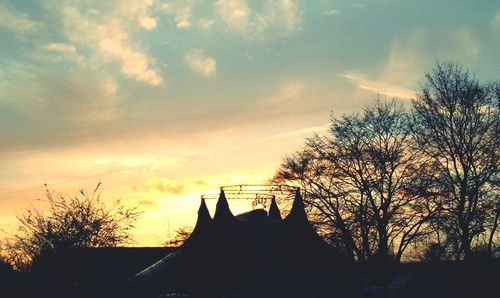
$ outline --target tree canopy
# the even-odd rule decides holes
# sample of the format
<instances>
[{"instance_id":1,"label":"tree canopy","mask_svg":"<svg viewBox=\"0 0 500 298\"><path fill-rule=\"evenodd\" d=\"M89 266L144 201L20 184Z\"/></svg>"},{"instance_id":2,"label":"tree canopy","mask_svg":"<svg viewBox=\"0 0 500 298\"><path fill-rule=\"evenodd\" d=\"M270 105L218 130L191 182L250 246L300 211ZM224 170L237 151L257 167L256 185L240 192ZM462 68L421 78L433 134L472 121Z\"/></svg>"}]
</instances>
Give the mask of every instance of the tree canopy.
<instances>
[{"instance_id":1,"label":"tree canopy","mask_svg":"<svg viewBox=\"0 0 500 298\"><path fill-rule=\"evenodd\" d=\"M468 258L472 253L472 247L485 246L490 255L498 237L500 205L499 184L500 117L499 113L500 83L481 84L467 71L454 64L438 64L426 77L426 81L407 111L394 99L380 98L361 112L331 118L330 129L326 135L307 139L303 148L291 156L285 157L273 180L300 185L306 191L305 200L311 218L329 241L350 256L362 262L378 259L391 259L399 261L408 248L420 241L428 242L440 254L444 250L457 259Z\"/></svg>"},{"instance_id":2,"label":"tree canopy","mask_svg":"<svg viewBox=\"0 0 500 298\"><path fill-rule=\"evenodd\" d=\"M32 207L19 217L18 215L19 225L18 232L11 236L5 244L8 259L19 269L23 269L44 257L50 255L55 255L62 251L73 248L82 248L111 247L130 243L132 240L130 232L136 220L140 214L137 209L127 207L119 200L114 201L113 205L107 206L101 200L100 182L90 195L82 189L76 196L68 197L51 192L46 184L46 208L42 210Z\"/></svg>"}]
</instances>

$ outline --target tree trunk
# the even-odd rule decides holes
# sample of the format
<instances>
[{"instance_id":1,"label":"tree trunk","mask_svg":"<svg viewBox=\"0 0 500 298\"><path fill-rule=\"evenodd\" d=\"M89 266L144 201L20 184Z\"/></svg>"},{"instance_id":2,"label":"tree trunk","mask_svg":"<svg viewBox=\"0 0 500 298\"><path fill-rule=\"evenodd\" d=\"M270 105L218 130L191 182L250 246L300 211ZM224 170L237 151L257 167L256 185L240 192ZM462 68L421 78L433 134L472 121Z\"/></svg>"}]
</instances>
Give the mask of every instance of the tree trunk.
<instances>
[{"instance_id":1,"label":"tree trunk","mask_svg":"<svg viewBox=\"0 0 500 298\"><path fill-rule=\"evenodd\" d=\"M498 223L500 215L500 207L497 207L495 214L495 216L490 233L487 246L487 250L489 255L491 256L492 254L492 249L494 237L496 230L498 227Z\"/></svg>"},{"instance_id":2,"label":"tree trunk","mask_svg":"<svg viewBox=\"0 0 500 298\"><path fill-rule=\"evenodd\" d=\"M463 229L463 231L461 241L461 250L464 254L464 259L466 260L470 259L472 253L471 250L471 246L468 227L467 227Z\"/></svg>"}]
</instances>

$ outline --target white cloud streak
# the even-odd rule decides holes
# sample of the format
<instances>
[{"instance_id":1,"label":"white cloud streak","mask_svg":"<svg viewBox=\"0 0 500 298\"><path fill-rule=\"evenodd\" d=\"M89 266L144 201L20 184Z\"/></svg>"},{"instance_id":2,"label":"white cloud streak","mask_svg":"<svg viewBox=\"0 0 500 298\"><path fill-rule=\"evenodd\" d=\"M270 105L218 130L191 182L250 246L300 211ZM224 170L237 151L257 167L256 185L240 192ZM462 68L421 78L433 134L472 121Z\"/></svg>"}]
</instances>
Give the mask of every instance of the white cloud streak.
<instances>
[{"instance_id":1,"label":"white cloud streak","mask_svg":"<svg viewBox=\"0 0 500 298\"><path fill-rule=\"evenodd\" d=\"M415 92L414 90L395 85L390 83L378 80L372 80L368 79L361 75L357 74L341 74L340 77L347 79L351 81L356 84L358 88L365 90L371 91L378 94L405 99L410 99L415 97Z\"/></svg>"},{"instance_id":2,"label":"white cloud streak","mask_svg":"<svg viewBox=\"0 0 500 298\"><path fill-rule=\"evenodd\" d=\"M256 140L257 141L250 142L250 144L254 144L259 143L276 140L289 138L292 137L300 136L313 133L319 133L324 132L330 127L329 123L323 125L317 126L308 127L296 130L289 131L282 133L277 134L260 139Z\"/></svg>"},{"instance_id":3,"label":"white cloud streak","mask_svg":"<svg viewBox=\"0 0 500 298\"><path fill-rule=\"evenodd\" d=\"M424 72L426 57L423 57L422 48L426 41L424 32L421 30L416 30L410 34L404 39L395 39L388 53L387 58L381 72L374 79L357 72L348 72L340 74L339 76L348 80L357 85L358 88L379 94L404 99L410 99L415 97L416 91L413 89Z\"/></svg>"}]
</instances>

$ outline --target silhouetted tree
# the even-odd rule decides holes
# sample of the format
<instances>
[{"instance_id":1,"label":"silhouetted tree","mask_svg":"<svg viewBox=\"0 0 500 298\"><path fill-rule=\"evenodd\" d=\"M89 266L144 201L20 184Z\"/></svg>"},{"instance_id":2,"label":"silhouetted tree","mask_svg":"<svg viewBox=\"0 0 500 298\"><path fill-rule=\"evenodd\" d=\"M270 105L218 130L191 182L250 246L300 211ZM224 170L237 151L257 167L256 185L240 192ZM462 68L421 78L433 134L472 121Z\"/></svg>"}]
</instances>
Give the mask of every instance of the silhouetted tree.
<instances>
[{"instance_id":1,"label":"silhouetted tree","mask_svg":"<svg viewBox=\"0 0 500 298\"><path fill-rule=\"evenodd\" d=\"M274 179L277 182L297 183L306 191L305 202L314 221L323 226L320 230L330 231L328 237L349 255L363 262L376 260L386 263L394 259L398 262L410 243L429 233L427 222L437 207L416 192L423 180L419 178L420 173L426 171L426 165L418 155L410 151L412 140L409 129L410 119L404 109L394 101L385 101L377 100L373 106L368 107L360 114L353 114L331 119L331 127L328 135L323 137L317 136L307 141L304 149L298 152L293 156L285 158Z\"/></svg>"},{"instance_id":2,"label":"silhouetted tree","mask_svg":"<svg viewBox=\"0 0 500 298\"><path fill-rule=\"evenodd\" d=\"M8 258L4 255L2 250L1 243L0 244L0 276L2 276L2 277L8 274L11 274L12 271L13 273L13 269L10 263L9 262Z\"/></svg>"},{"instance_id":3,"label":"silhouetted tree","mask_svg":"<svg viewBox=\"0 0 500 298\"><path fill-rule=\"evenodd\" d=\"M427 80L416 100L413 100L413 134L419 152L426 156L432 164L433 173L428 178L427 188L421 192L433 197L441 208L438 225L444 232L448 244L452 247L456 259L467 258L471 255L473 241L486 241L490 253L497 233L500 207L499 184L500 116L499 111L500 89L498 84L482 85L465 70L456 65L450 64L446 65L438 64L434 70L425 76Z\"/></svg>"},{"instance_id":4,"label":"silhouetted tree","mask_svg":"<svg viewBox=\"0 0 500 298\"><path fill-rule=\"evenodd\" d=\"M82 189L77 196L69 198L51 192L45 184L48 207L44 211L35 208L29 209L18 218L20 224L17 232L7 241L5 245L9 260L19 269L24 269L43 258L54 256L71 248L102 247L110 247L131 242L130 232L140 213L134 208L127 208L118 200L108 207L103 204L100 199L100 182L90 196Z\"/></svg>"},{"instance_id":5,"label":"silhouetted tree","mask_svg":"<svg viewBox=\"0 0 500 298\"><path fill-rule=\"evenodd\" d=\"M180 246L188 239L192 232L192 228L190 227L185 226L177 229L173 238L166 241L166 246L171 247L178 247Z\"/></svg>"}]
</instances>

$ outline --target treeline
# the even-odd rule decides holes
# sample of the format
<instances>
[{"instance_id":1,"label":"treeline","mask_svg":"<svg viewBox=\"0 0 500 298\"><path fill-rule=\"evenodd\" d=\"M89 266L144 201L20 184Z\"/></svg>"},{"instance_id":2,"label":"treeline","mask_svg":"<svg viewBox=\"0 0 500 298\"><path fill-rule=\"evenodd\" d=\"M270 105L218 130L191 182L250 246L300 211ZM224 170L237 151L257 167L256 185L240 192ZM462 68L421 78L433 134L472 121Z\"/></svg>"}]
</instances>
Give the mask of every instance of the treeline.
<instances>
[{"instance_id":1,"label":"treeline","mask_svg":"<svg viewBox=\"0 0 500 298\"><path fill-rule=\"evenodd\" d=\"M469 71L453 64L437 64L435 68L425 76L425 82L410 105L394 99L378 98L373 105L367 107L361 112L332 118L328 134L307 139L303 148L284 159L273 180L278 183L288 183L300 186L305 192L304 199L310 215L318 230L330 243L358 262L398 262L403 259L438 260L465 260L480 255L490 257L498 253L500 202L499 188L500 124L500 82L480 83Z\"/></svg>"}]
</instances>

